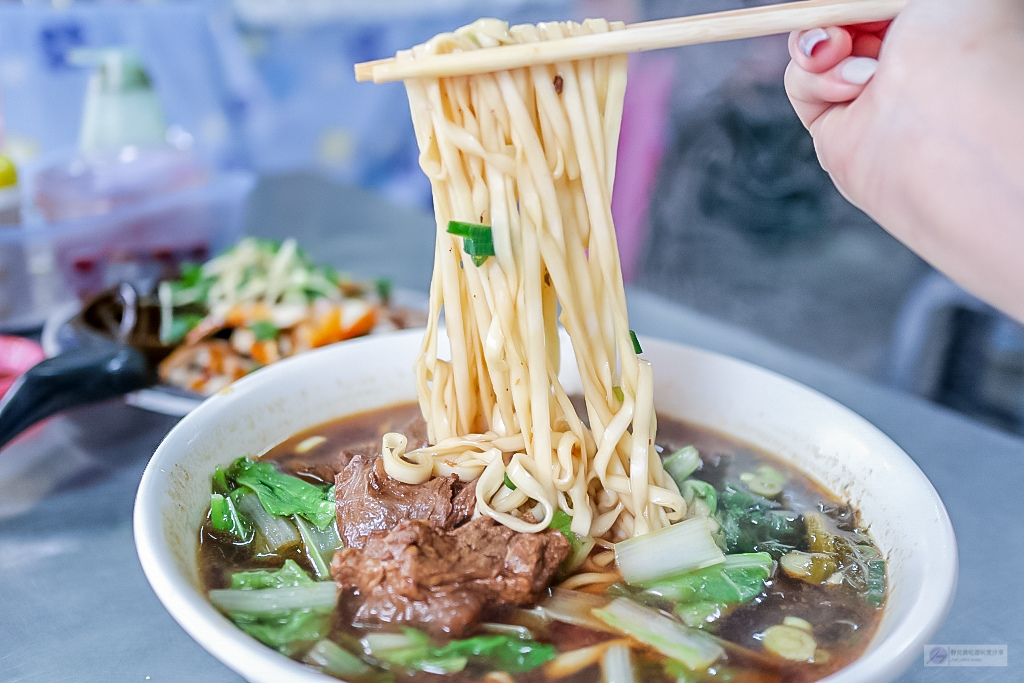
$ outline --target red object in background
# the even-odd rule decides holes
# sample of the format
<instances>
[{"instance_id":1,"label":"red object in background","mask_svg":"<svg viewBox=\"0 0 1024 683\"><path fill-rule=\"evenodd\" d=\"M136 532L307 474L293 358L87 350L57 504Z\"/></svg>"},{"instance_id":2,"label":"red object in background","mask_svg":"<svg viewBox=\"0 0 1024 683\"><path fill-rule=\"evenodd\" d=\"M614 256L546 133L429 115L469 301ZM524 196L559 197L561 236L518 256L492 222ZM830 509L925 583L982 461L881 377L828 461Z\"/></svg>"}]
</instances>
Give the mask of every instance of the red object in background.
<instances>
[{"instance_id":1,"label":"red object in background","mask_svg":"<svg viewBox=\"0 0 1024 683\"><path fill-rule=\"evenodd\" d=\"M20 375L45 358L45 354L41 346L37 343L25 338L9 336L0 336L0 396L1 398Z\"/></svg>"}]
</instances>

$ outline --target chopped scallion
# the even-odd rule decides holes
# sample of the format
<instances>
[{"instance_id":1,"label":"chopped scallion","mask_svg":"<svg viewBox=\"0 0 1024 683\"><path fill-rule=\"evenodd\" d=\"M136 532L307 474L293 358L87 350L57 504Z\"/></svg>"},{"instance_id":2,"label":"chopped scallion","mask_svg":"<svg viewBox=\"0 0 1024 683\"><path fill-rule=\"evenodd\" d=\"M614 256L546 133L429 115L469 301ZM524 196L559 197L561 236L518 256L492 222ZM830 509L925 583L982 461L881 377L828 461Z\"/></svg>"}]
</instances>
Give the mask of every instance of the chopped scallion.
<instances>
[{"instance_id":1,"label":"chopped scallion","mask_svg":"<svg viewBox=\"0 0 1024 683\"><path fill-rule=\"evenodd\" d=\"M492 240L492 235L491 228L485 225L456 221L449 221L447 232L450 234L472 240L485 240L489 242Z\"/></svg>"},{"instance_id":2,"label":"chopped scallion","mask_svg":"<svg viewBox=\"0 0 1024 683\"><path fill-rule=\"evenodd\" d=\"M630 334L634 350L637 355L642 354L643 352L637 337L636 333L632 330L630 330Z\"/></svg>"}]
</instances>

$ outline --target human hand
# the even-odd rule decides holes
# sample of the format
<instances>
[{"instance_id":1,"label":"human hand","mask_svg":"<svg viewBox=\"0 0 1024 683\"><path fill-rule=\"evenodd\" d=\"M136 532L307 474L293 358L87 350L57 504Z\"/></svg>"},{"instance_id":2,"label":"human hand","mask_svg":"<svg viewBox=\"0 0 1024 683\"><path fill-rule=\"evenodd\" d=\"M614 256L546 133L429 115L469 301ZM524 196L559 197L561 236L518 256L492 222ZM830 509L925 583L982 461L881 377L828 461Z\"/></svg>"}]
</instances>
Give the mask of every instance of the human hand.
<instances>
[{"instance_id":1,"label":"human hand","mask_svg":"<svg viewBox=\"0 0 1024 683\"><path fill-rule=\"evenodd\" d=\"M791 35L789 45L792 60L786 72L786 87L796 112L812 134L819 159L843 195L931 263L977 294L1024 321L1024 128L1019 119L1024 108L1024 80L1019 71L1024 62L1024 4L1017 0L912 0L894 22L850 27L831 27Z\"/></svg>"}]
</instances>

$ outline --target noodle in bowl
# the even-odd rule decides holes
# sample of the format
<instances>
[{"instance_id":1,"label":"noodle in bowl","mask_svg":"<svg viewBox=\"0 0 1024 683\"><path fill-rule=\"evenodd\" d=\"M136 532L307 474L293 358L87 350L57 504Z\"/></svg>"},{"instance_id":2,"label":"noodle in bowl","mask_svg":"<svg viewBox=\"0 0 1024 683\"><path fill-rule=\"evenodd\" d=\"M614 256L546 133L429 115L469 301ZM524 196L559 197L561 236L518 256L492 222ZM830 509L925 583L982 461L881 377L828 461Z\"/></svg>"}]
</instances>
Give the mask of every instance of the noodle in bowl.
<instances>
[{"instance_id":1,"label":"noodle in bowl","mask_svg":"<svg viewBox=\"0 0 1024 683\"><path fill-rule=\"evenodd\" d=\"M888 584L885 612L873 641L860 659L825 680L844 683L891 680L920 655L922 646L943 620L955 591L957 559L953 530L937 493L909 457L877 429L834 401L774 373L714 353L643 338L644 355L659 367L653 391L659 412L731 435L772 452L855 505L887 560ZM408 369L419 351L422 332L416 330L341 344L281 362L247 377L205 402L178 424L157 450L142 479L135 508L135 538L143 568L159 599L183 628L216 657L250 681L323 681L332 679L272 651L241 632L205 599L198 576L195 536L209 498L209 479L215 468L240 454L257 455L295 433L337 417L412 400L416 398L415 381ZM580 390L567 338L562 337L562 381L568 391ZM445 336L439 336L439 349L444 353Z\"/></svg>"}]
</instances>

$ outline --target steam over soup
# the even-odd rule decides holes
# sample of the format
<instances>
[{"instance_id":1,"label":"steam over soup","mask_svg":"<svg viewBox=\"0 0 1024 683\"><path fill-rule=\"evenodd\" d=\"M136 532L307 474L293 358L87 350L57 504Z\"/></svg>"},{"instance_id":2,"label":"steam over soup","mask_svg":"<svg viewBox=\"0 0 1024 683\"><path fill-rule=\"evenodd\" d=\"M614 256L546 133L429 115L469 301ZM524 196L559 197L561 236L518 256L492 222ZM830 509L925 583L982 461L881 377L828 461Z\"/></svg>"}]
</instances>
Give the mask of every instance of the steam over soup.
<instances>
[{"instance_id":1,"label":"steam over soup","mask_svg":"<svg viewBox=\"0 0 1024 683\"><path fill-rule=\"evenodd\" d=\"M473 483L443 476L412 486L390 478L380 465L382 435L400 430L414 443L426 437L418 406L409 404L340 419L292 437L255 461L241 460L213 476L213 506L199 534L200 575L213 603L247 633L285 654L344 680L593 681L603 675L617 681L814 681L843 667L864 651L880 619L884 592L884 562L853 511L805 476L763 452L713 432L661 417L657 450L695 516L661 532L640 537L653 543L630 549L575 535L560 515L547 532L521 533L472 513ZM703 530L719 555L704 560L691 554ZM692 521L705 525L688 539L658 539ZM626 566L660 574L633 581L616 564L616 551ZM570 588L588 573L607 580L587 579L578 590Z\"/></svg>"}]
</instances>

